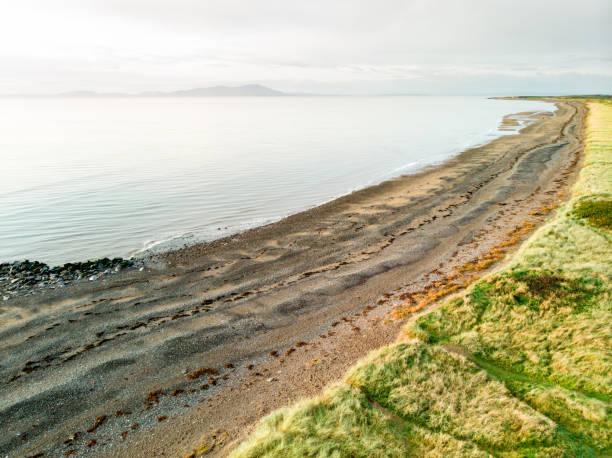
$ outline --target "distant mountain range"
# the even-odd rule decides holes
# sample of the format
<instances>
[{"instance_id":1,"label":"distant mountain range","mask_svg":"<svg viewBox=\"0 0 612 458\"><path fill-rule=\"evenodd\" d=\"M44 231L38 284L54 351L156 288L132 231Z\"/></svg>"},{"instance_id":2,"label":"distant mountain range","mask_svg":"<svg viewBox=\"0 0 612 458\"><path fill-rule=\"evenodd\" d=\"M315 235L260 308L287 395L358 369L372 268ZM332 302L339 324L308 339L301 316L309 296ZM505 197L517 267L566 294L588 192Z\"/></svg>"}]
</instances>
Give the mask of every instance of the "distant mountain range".
<instances>
[{"instance_id":1,"label":"distant mountain range","mask_svg":"<svg viewBox=\"0 0 612 458\"><path fill-rule=\"evenodd\" d=\"M261 97L276 96L299 95L297 94L291 94L275 90L262 85L254 84L234 87L230 86L218 86L166 92L158 91L149 91L136 94L114 93L103 93L92 91L74 91L58 94L59 96L70 97L107 97L130 96L153 97L221 97L234 96L247 97L254 96Z\"/></svg>"}]
</instances>

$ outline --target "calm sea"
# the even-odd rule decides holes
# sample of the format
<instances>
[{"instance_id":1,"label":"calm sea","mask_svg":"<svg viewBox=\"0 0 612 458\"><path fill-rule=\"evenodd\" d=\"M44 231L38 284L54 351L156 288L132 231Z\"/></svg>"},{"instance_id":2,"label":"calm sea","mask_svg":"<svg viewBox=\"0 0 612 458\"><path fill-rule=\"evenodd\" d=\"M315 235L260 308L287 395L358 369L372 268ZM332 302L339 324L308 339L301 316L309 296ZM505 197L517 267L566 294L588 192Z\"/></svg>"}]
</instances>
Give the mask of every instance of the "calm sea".
<instances>
[{"instance_id":1,"label":"calm sea","mask_svg":"<svg viewBox=\"0 0 612 458\"><path fill-rule=\"evenodd\" d=\"M498 130L503 115L524 111L551 111L554 107L543 102L490 100L479 97L398 97L140 98L0 98L0 262L26 258L54 264L108 256L129 256L150 248L161 249L179 244L209 240L283 217L358 189L444 160L466 148L512 132Z\"/></svg>"}]
</instances>

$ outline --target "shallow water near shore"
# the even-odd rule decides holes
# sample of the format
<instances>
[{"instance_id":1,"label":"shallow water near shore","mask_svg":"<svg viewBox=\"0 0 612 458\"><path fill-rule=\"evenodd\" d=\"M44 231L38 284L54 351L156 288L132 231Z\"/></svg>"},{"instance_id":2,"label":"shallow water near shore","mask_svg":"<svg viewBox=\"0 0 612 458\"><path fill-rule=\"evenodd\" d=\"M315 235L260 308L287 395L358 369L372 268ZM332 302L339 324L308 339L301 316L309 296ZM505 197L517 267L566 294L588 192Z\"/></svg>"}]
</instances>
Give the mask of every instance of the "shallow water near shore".
<instances>
[{"instance_id":1,"label":"shallow water near shore","mask_svg":"<svg viewBox=\"0 0 612 458\"><path fill-rule=\"evenodd\" d=\"M274 220L356 190L442 161L465 149L517 131L522 127L522 118L514 125L500 127L502 117L511 113L554 110L554 106L543 102L494 100L478 97L309 97L237 98L18 98L0 100L0 154L4 177L0 183L0 262L28 258L54 264L107 256L129 256L153 247L159 249L213 239Z\"/></svg>"}]
</instances>

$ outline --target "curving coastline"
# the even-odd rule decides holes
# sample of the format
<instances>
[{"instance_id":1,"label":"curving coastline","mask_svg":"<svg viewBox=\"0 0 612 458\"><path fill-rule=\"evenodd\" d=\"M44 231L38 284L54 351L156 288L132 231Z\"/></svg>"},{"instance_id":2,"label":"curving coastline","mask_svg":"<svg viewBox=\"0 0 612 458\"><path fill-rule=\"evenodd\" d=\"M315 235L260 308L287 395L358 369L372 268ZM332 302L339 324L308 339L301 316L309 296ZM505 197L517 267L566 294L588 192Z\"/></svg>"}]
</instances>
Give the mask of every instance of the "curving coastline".
<instances>
[{"instance_id":1,"label":"curving coastline","mask_svg":"<svg viewBox=\"0 0 612 458\"><path fill-rule=\"evenodd\" d=\"M413 313L395 342L377 349L349 369L343 378L314 397L279 410L259 421L255 432L230 453L230 457L347 455L354 456L608 456L612 450L611 380L612 360L607 350L612 344L612 204L611 195L612 107L609 99L589 99L585 145L577 181L572 187L570 200L561 204L551 217L496 269L472 280L470 286L445 299L438 300L450 283L465 285L464 275L481 271L490 260L507 251L509 241L496 246L490 254L456 269L453 280L440 281L424 298L431 298L432 307L415 317L413 300L397 308L398 314ZM216 437L208 437L197 455L212 444L223 446Z\"/></svg>"},{"instance_id":2,"label":"curving coastline","mask_svg":"<svg viewBox=\"0 0 612 458\"><path fill-rule=\"evenodd\" d=\"M447 158L467 148L479 145L507 132L499 130L499 121L512 110L553 110L554 104L530 101L508 102L475 97L467 98L440 97L424 98L388 97L306 98L230 100L201 98L188 102L170 98L144 100L108 99L49 100L17 101L2 107L2 114L28 106L37 116L28 122L49 124L44 113L55 110L65 101L66 119L56 127L65 133L48 145L38 137L19 137L20 126L8 130L6 140L14 144L9 157L23 153L36 164L46 161L42 152L52 148L55 169L30 170L10 159L0 194L0 263L28 258L54 265L105 257L132 257L152 246L157 251L213 240L302 211L351 192ZM127 117L116 135L105 135L113 130L114 113ZM84 125L69 121L80 112L88 115ZM147 135L147 124L159 121L161 129ZM164 119L149 120L146 113L165 112ZM249 110L251 121L244 118L240 107ZM419 160L415 167L401 170L404 165ZM169 151L184 151L178 159ZM90 143L92 135L102 141ZM21 175L32 179L16 180ZM223 135L213 134L217 127ZM455 112L463 112L456 121Z\"/></svg>"},{"instance_id":3,"label":"curving coastline","mask_svg":"<svg viewBox=\"0 0 612 458\"><path fill-rule=\"evenodd\" d=\"M346 366L372 348L394 339L398 325L377 326L403 294L441 278L452 265L468 261L499 241L508 230L528 219L539 219L530 213L558 199L570 180L580 151L584 108L576 102L559 102L554 116L543 116L515 136L502 137L480 147L467 150L442 165L367 188L272 224L212 242L148 257L146 270L121 272L111 278L2 303L0 338L0 432L0 452L22 456L45 451L52 455L74 450L74 454L155 455L164 450L172 455L186 452L203 433L220 428L232 436L268 410L310 393L341 374ZM307 387L298 387L305 377L311 379ZM311 364L313 360L330 361L324 364ZM363 315L364 306L372 309Z\"/></svg>"}]
</instances>

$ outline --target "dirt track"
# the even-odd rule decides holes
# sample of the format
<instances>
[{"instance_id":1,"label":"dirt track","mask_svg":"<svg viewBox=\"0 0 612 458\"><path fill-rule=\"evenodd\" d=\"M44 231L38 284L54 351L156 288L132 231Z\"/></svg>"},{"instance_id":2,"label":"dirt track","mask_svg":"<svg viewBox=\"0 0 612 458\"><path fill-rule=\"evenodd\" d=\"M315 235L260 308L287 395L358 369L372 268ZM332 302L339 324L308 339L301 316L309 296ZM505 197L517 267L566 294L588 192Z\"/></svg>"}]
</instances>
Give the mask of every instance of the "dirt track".
<instances>
[{"instance_id":1,"label":"dirt track","mask_svg":"<svg viewBox=\"0 0 612 458\"><path fill-rule=\"evenodd\" d=\"M370 350L395 339L401 323L385 324L386 316L404 292L419 289L498 243L510 229L529 219L542 219L531 212L557 201L572 178L581 145L584 107L571 102L560 102L555 116L542 116L518 135L503 137L484 146L466 151L443 165L368 188L273 224L225 239L149 259L147 269L28 298L11 300L0 308L0 455L21 456L43 452L54 457L72 449L78 455L180 456L192 450L204 435L221 455L247 432L257 418L270 410L319 391L323 385L339 378L347 367ZM107 416L94 430L87 432L101 416ZM199 368L212 369L196 376Z\"/></svg>"}]
</instances>

